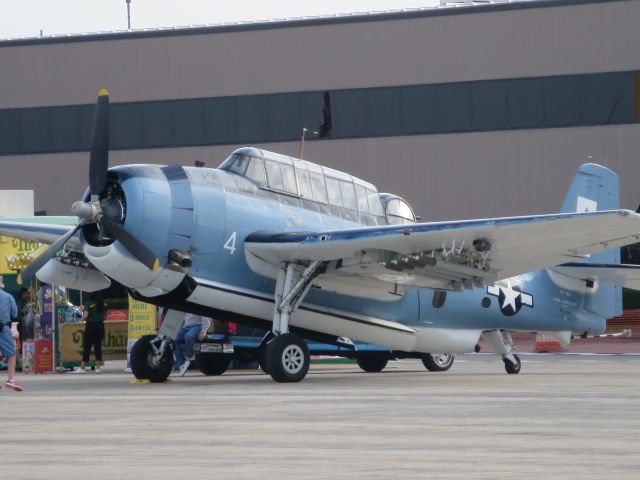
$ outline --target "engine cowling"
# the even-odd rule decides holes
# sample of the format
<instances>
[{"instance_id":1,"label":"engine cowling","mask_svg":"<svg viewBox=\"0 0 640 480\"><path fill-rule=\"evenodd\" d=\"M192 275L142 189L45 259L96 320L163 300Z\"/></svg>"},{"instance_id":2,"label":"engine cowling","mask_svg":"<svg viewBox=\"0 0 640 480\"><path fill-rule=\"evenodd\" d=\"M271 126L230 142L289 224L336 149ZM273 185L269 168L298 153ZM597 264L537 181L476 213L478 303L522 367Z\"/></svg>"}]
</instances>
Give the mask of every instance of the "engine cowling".
<instances>
[{"instance_id":1,"label":"engine cowling","mask_svg":"<svg viewBox=\"0 0 640 480\"><path fill-rule=\"evenodd\" d=\"M108 230L95 223L90 223L83 227L83 253L90 263L107 276L128 287L133 288L147 296L163 295L177 287L183 279L191 263L183 261L179 266L169 255L172 250L186 252L191 248L193 239L192 227L194 223L191 184L182 166L131 165L110 169L107 184L100 200L100 205L105 215L137 238L156 254L162 267L153 271L137 260L121 243L111 236Z\"/></svg>"}]
</instances>

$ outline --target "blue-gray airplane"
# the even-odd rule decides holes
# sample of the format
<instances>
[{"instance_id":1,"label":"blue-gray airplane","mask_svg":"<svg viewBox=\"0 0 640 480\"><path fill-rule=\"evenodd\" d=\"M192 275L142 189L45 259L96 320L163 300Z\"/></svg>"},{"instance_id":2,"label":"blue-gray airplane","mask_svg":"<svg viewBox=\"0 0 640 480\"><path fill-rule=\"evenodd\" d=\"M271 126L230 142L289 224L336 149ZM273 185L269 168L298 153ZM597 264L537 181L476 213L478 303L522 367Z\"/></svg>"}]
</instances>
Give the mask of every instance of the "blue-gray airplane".
<instances>
[{"instance_id":1,"label":"blue-gray airplane","mask_svg":"<svg viewBox=\"0 0 640 480\"><path fill-rule=\"evenodd\" d=\"M131 356L134 375L156 382L166 380L173 366L171 343L183 317L182 311L269 329L258 350L262 366L277 382L297 382L306 376L311 361L306 339L348 347L352 340L384 346L386 350L353 352L363 370L380 371L390 358L420 358L429 370L447 370L456 354L475 351L482 336L503 359L507 373L519 373L522 363L514 352L510 331L551 332L565 344L574 335L603 332L607 319L621 312L621 286L640 289L640 270L636 266L620 264L619 247L640 241L640 214L620 209L618 177L605 167L587 163L579 168L559 214L419 223L409 204L397 195L379 193L375 186L351 175L302 160L255 148L237 149L216 169L170 165L127 165L108 168L108 91L99 94L94 117L89 170L89 187L83 199L73 204L65 225L31 219L1 219L0 234L50 244L49 248L20 273L23 281L35 274L44 282L90 291L107 288L112 278L127 287L134 298L171 309L158 335L145 336L136 343Z\"/></svg>"}]
</instances>

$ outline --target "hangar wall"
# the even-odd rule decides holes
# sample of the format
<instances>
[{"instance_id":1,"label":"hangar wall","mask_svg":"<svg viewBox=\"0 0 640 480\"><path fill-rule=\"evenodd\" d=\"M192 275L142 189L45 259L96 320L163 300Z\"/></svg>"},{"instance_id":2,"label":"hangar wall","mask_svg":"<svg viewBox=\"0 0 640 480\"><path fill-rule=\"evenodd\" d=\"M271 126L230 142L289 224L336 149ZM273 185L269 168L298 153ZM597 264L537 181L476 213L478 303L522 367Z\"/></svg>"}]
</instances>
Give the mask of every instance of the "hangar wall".
<instances>
[{"instance_id":1,"label":"hangar wall","mask_svg":"<svg viewBox=\"0 0 640 480\"><path fill-rule=\"evenodd\" d=\"M424 220L548 212L557 210L575 168L586 160L605 163L622 175L623 207L635 208L639 201L634 186L640 167L635 159L640 146L640 53L633 39L640 10L639 0L574 0L435 10L420 12L197 29L8 41L0 42L0 161L5 165L0 188L35 188L37 209L45 209L51 214L67 214L69 205L81 195L87 182L87 154L67 137L74 131L81 144L88 144L91 104L99 87L109 87L114 107L129 108L121 116L132 124L112 124L112 132L121 127L125 134L138 125L131 109L153 107L148 117L158 123L158 105L189 99L200 102L263 97L282 118L278 95L307 94L319 99L324 91L332 92L334 125L352 126L375 117L393 125L390 107L397 102L373 100L339 104L340 95L363 96L363 91L394 92L418 88L437 91L436 97L449 98L435 120L449 116L452 128L442 131L434 130L367 132L308 141L304 150L307 159L348 171L408 199ZM216 167L240 142L232 135L211 141L206 138L190 144L125 144L111 154L110 163L192 163L196 158ZM512 123L512 114L502 126L491 126L501 101L508 112L523 113L513 106L513 85L524 82L523 98L528 98L527 82L543 85L541 123L529 127ZM292 124L289 135L258 138L259 146L292 155L298 152L296 137L304 126L315 129L323 107L320 102ZM624 77L623 87L599 88L577 96L574 78L598 79L605 75ZM456 105L461 92L489 85L503 85L495 95L485 88L475 98L472 92L459 109ZM256 104L249 104L245 116L272 121ZM61 145L32 144L48 132L49 138L67 138ZM553 106L570 120L558 123L549 112ZM584 113L586 104L600 105L593 119ZM176 113L172 109L163 128L175 126ZM475 111L481 122L476 127L467 117Z\"/></svg>"},{"instance_id":2,"label":"hangar wall","mask_svg":"<svg viewBox=\"0 0 640 480\"><path fill-rule=\"evenodd\" d=\"M419 15L406 14L353 17L339 23L312 21L197 30L191 35L164 35L128 38L126 34L101 36L84 42L82 37L71 37L66 41L0 42L0 63L3 67L0 108L91 103L99 86L107 85L118 102L159 99L190 98L362 87L418 84L579 73L633 70L640 66L640 55L636 43L637 20L640 16L640 3L636 1L601 1L542 2L491 8L478 6L465 9L445 9Z\"/></svg>"}]
</instances>

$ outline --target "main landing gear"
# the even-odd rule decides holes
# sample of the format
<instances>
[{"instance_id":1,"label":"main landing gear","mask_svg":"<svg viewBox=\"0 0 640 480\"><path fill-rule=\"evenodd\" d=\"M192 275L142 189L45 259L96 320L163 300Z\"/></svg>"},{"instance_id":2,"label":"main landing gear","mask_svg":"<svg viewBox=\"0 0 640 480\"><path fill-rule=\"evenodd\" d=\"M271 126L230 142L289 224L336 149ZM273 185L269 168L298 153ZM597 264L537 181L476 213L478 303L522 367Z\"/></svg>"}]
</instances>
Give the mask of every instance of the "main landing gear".
<instances>
[{"instance_id":1,"label":"main landing gear","mask_svg":"<svg viewBox=\"0 0 640 480\"><path fill-rule=\"evenodd\" d=\"M260 351L260 365L265 372L270 374L275 381L280 383L301 381L307 374L310 364L310 356L308 347L305 341L297 335L289 332L289 319L310 288L312 280L319 274L323 263L316 260L303 270L303 266L293 263L285 263L280 266L275 289L275 303L272 332L273 338L265 338Z\"/></svg>"},{"instance_id":2,"label":"main landing gear","mask_svg":"<svg viewBox=\"0 0 640 480\"><path fill-rule=\"evenodd\" d=\"M137 340L131 351L130 361L132 371L135 377L140 380L148 380L153 383L160 383L165 381L171 373L173 366L173 354L169 338L153 335L146 335Z\"/></svg>"},{"instance_id":3,"label":"main landing gear","mask_svg":"<svg viewBox=\"0 0 640 480\"><path fill-rule=\"evenodd\" d=\"M305 378L310 366L310 356L308 347L305 341L297 335L290 333L287 333L276 336L266 344L265 358L266 364L266 370L276 382L284 383L289 382L298 382Z\"/></svg>"},{"instance_id":4,"label":"main landing gear","mask_svg":"<svg viewBox=\"0 0 640 480\"><path fill-rule=\"evenodd\" d=\"M162 326L158 335L146 335L142 337L133 345L130 358L132 372L137 379L142 380L148 380L153 383L160 383L165 381L171 373L174 361L171 343L171 339L175 338L182 322L184 314L170 309L164 319Z\"/></svg>"},{"instance_id":5,"label":"main landing gear","mask_svg":"<svg viewBox=\"0 0 640 480\"><path fill-rule=\"evenodd\" d=\"M497 353L502 355L502 359L504 363L505 369L508 374L516 374L520 373L521 367L521 361L518 355L512 353L514 345L510 332L505 331L504 333L499 330L494 330L483 332L482 335L485 339Z\"/></svg>"}]
</instances>

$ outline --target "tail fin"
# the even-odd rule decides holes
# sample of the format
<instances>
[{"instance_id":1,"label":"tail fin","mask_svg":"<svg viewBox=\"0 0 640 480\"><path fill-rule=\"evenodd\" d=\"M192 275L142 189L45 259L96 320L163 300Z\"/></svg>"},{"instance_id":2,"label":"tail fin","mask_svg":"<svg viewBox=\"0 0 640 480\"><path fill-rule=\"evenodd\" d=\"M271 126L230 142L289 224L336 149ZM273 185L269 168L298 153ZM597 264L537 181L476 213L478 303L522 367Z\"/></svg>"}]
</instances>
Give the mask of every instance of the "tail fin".
<instances>
[{"instance_id":1,"label":"tail fin","mask_svg":"<svg viewBox=\"0 0 640 480\"><path fill-rule=\"evenodd\" d=\"M561 213L583 212L618 209L620 204L619 195L619 179L617 175L607 168L596 164L588 163L580 167L573 180L562 207ZM607 319L622 313L622 292L620 287L607 284L597 284L592 288L588 288L585 297L585 308ZM587 263L608 264L620 264L620 249L616 248L611 250L585 257L583 261Z\"/></svg>"}]
</instances>

